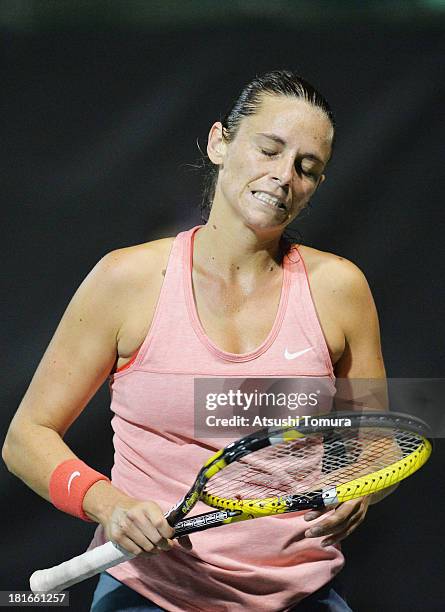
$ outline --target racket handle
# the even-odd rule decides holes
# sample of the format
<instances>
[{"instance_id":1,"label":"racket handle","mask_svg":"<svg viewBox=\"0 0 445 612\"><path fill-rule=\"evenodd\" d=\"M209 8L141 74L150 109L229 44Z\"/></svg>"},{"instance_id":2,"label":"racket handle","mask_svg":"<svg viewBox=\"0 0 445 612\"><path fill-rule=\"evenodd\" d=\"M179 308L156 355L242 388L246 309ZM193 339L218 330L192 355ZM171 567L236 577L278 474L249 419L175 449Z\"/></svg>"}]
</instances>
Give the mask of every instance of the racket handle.
<instances>
[{"instance_id":1,"label":"racket handle","mask_svg":"<svg viewBox=\"0 0 445 612\"><path fill-rule=\"evenodd\" d=\"M35 571L30 578L30 587L33 592L45 592L54 591L59 592L75 584L93 576L109 568L135 557L136 556L120 548L111 542L108 542L104 544L51 568Z\"/></svg>"},{"instance_id":2,"label":"racket handle","mask_svg":"<svg viewBox=\"0 0 445 612\"><path fill-rule=\"evenodd\" d=\"M217 510L217 511L200 514L187 519L187 518L180 521L175 525L175 538L185 535L213 528L241 520L249 519L249 515L244 515L240 510Z\"/></svg>"}]
</instances>

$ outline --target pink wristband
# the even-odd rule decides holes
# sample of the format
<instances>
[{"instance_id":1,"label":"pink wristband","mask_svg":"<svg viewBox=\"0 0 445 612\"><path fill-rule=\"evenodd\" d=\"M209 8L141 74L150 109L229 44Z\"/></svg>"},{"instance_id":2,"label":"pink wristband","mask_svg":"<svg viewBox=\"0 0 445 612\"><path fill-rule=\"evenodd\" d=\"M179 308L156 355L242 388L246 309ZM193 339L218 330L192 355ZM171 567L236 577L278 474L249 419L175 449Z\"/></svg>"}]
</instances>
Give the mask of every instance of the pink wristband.
<instances>
[{"instance_id":1,"label":"pink wristband","mask_svg":"<svg viewBox=\"0 0 445 612\"><path fill-rule=\"evenodd\" d=\"M67 513L89 522L94 522L84 513L82 505L84 497L91 486L98 481L103 480L110 482L109 478L92 469L81 460L74 458L65 461L58 465L50 476L49 491L50 499L55 507Z\"/></svg>"}]
</instances>

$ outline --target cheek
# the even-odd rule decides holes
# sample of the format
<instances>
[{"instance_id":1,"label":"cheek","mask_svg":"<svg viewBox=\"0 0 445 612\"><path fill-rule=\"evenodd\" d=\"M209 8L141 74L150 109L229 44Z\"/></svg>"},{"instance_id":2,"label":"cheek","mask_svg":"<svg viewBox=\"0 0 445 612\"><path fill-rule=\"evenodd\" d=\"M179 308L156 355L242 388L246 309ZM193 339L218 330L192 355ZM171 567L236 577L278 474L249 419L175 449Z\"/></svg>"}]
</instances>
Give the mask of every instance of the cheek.
<instances>
[{"instance_id":1,"label":"cheek","mask_svg":"<svg viewBox=\"0 0 445 612\"><path fill-rule=\"evenodd\" d=\"M314 182L303 179L303 180L296 181L293 191L296 196L300 199L305 200L309 200L312 196L316 190L317 185Z\"/></svg>"},{"instance_id":2,"label":"cheek","mask_svg":"<svg viewBox=\"0 0 445 612\"><path fill-rule=\"evenodd\" d=\"M291 217L294 218L300 214L307 206L315 190L313 186L308 186L302 183L303 182L298 182L293 189L293 201Z\"/></svg>"},{"instance_id":3,"label":"cheek","mask_svg":"<svg viewBox=\"0 0 445 612\"><path fill-rule=\"evenodd\" d=\"M255 179L260 174L258 161L254 153L250 152L246 152L245 154L230 157L224 165L224 170L226 171L226 175L237 182L247 184Z\"/></svg>"}]
</instances>

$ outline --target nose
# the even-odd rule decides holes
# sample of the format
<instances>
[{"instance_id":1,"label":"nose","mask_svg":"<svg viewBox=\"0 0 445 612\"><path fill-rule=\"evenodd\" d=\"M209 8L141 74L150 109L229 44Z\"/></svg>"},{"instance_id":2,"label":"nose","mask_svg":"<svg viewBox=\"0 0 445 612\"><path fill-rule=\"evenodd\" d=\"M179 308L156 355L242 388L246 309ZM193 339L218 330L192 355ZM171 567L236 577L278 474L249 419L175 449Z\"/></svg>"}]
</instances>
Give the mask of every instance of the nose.
<instances>
[{"instance_id":1,"label":"nose","mask_svg":"<svg viewBox=\"0 0 445 612\"><path fill-rule=\"evenodd\" d=\"M294 169L294 164L293 160L287 159L280 159L277 163L273 170L273 174L272 178L287 192L292 181Z\"/></svg>"}]
</instances>

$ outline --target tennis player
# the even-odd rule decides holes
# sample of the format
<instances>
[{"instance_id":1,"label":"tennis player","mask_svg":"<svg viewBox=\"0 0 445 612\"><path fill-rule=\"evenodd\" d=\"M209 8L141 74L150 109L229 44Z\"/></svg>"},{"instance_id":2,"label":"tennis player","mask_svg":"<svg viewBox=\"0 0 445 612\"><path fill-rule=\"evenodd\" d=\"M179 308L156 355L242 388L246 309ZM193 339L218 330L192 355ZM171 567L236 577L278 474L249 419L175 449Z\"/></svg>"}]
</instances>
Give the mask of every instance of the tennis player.
<instances>
[{"instance_id":1,"label":"tennis player","mask_svg":"<svg viewBox=\"0 0 445 612\"><path fill-rule=\"evenodd\" d=\"M185 493L203 462L222 444L195 438L193 423L193 383L195 377L317 376L334 386L335 378L383 378L385 374L380 345L378 319L369 287L361 271L352 263L336 255L285 242L283 232L311 200L324 181L334 142L334 120L327 102L309 83L289 71L274 71L249 82L223 121L214 123L210 129L207 152L214 169L208 192L211 207L207 223L169 238L111 252L101 260L82 283L68 307L11 424L2 453L8 468L39 494L67 513L99 523L92 546L111 540L139 556L102 574L91 607L96 612L119 610L220 611L351 610L331 582L345 563L339 545L364 520L371 497L350 501L325 514L310 512L271 517L200 533L181 543L171 541L174 532L162 514ZM63 436L110 373L111 379L115 459L111 481L78 458L63 441Z\"/></svg>"}]
</instances>

